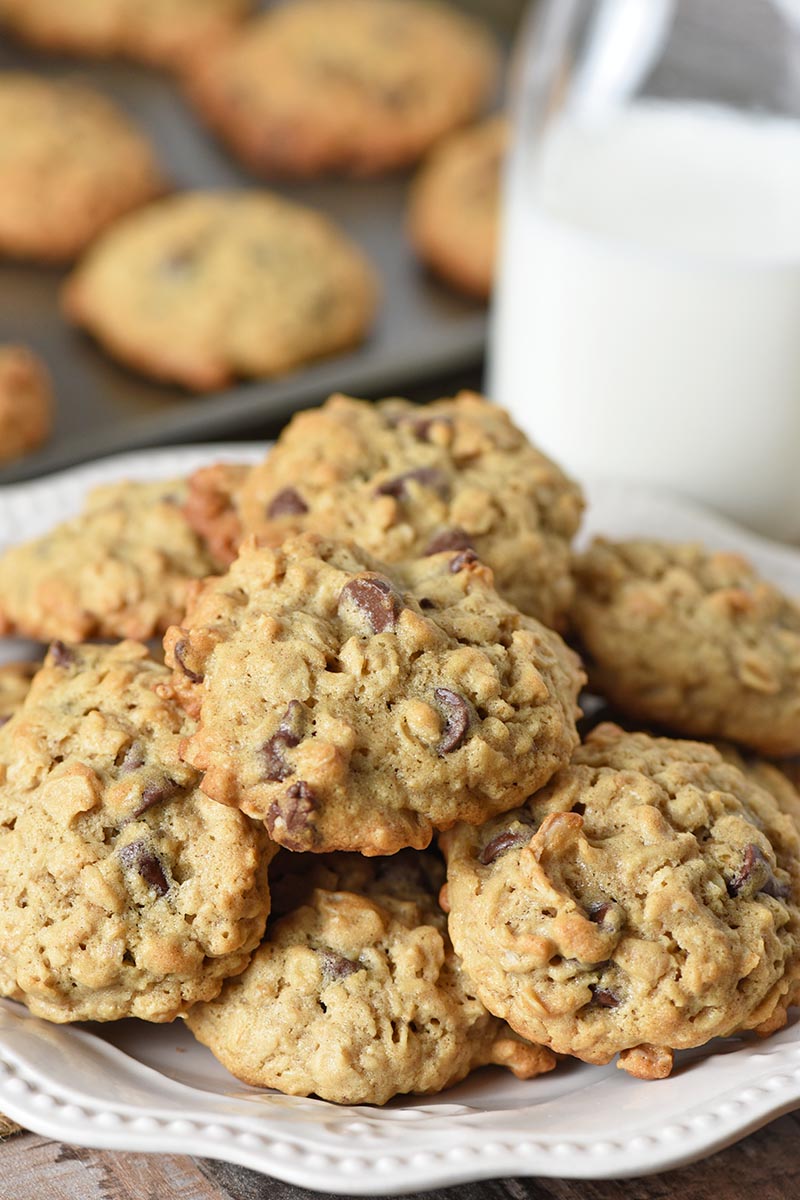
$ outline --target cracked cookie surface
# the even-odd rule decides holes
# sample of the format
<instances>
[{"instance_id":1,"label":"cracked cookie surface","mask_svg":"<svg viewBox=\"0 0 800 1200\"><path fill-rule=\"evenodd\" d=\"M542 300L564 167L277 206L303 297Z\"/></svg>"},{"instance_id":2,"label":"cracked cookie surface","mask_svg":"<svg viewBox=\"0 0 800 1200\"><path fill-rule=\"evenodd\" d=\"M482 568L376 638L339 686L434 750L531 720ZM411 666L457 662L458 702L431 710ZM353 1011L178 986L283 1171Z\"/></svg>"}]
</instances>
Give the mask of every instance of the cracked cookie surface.
<instances>
[{"instance_id":1,"label":"cracked cookie surface","mask_svg":"<svg viewBox=\"0 0 800 1200\"><path fill-rule=\"evenodd\" d=\"M81 641L94 637L147 639L163 631L173 622L182 618L191 581L212 574L217 567L203 543L190 527L181 509L186 487L180 479L155 483L125 482L100 486L89 493L81 514L32 541L8 548L0 558L0 634L18 633L37 640Z\"/></svg>"},{"instance_id":2,"label":"cracked cookie surface","mask_svg":"<svg viewBox=\"0 0 800 1200\"><path fill-rule=\"evenodd\" d=\"M493 571L498 592L518 608L558 629L572 598L569 548L583 509L580 490L515 427L504 410L471 392L420 407L398 398L373 404L343 396L332 397L321 409L297 414L263 463L253 468L235 499L244 530L273 543L290 533L307 529L335 537L350 538L369 552L391 563L447 550L472 549Z\"/></svg>"},{"instance_id":3,"label":"cracked cookie surface","mask_svg":"<svg viewBox=\"0 0 800 1200\"><path fill-rule=\"evenodd\" d=\"M195 390L219 389L239 378L277 376L310 360L340 352L360 342L371 323L377 301L377 286L370 266L359 249L324 215L271 193L254 191L187 192L161 201L120 222L97 241L67 281L62 298L67 316L93 334L110 354L142 373Z\"/></svg>"},{"instance_id":4,"label":"cracked cookie surface","mask_svg":"<svg viewBox=\"0 0 800 1200\"><path fill-rule=\"evenodd\" d=\"M238 1077L251 1085L273 1087L291 1095L316 1095L342 1104L385 1103L395 1094L439 1092L488 1062L508 1067L521 1079L552 1069L556 1062L549 1050L520 1041L502 1022L489 1015L464 977L448 937L446 920L435 898L444 873L436 856L405 851L388 859L365 859L356 855L280 855L273 874L277 916L245 974L229 982L216 1001L194 1007L187 1022L193 1033Z\"/></svg>"},{"instance_id":5,"label":"cracked cookie surface","mask_svg":"<svg viewBox=\"0 0 800 1200\"><path fill-rule=\"evenodd\" d=\"M150 200L165 189L150 143L121 110L101 93L74 81L48 79L21 72L0 73L0 251L3 255L46 262L67 262L77 256L94 237L119 217Z\"/></svg>"},{"instance_id":6,"label":"cracked cookie surface","mask_svg":"<svg viewBox=\"0 0 800 1200\"><path fill-rule=\"evenodd\" d=\"M733 553L711 552L696 544L638 540L613 543L599 538L575 563L576 596L571 620L587 653L591 684L618 708L642 722L653 721L676 733L736 741L770 758L800 753L800 606L759 576L746 560Z\"/></svg>"},{"instance_id":7,"label":"cracked cookie surface","mask_svg":"<svg viewBox=\"0 0 800 1200\"><path fill-rule=\"evenodd\" d=\"M498 56L491 37L481 25L456 10L422 0L297 0L271 9L191 62L187 75L188 93L211 126L252 170L266 175L313 176L334 171L368 176L413 162L442 135L476 116L486 102L497 76Z\"/></svg>"},{"instance_id":8,"label":"cracked cookie surface","mask_svg":"<svg viewBox=\"0 0 800 1200\"><path fill-rule=\"evenodd\" d=\"M791 814L766 790L709 746L626 733L611 724L597 727L564 770L522 807L475 829L460 824L441 838L448 861L447 901L451 937L481 1000L521 1035L588 1062L605 1063L620 1053L619 1066L643 1078L664 1077L671 1069L673 1052L751 1028L765 1034L785 1025L787 1008L800 993L800 835Z\"/></svg>"},{"instance_id":9,"label":"cracked cookie surface","mask_svg":"<svg viewBox=\"0 0 800 1200\"><path fill-rule=\"evenodd\" d=\"M387 854L406 846L426 847L434 830L461 819L476 823L519 802L567 761L576 743L576 699L582 677L577 659L556 634L506 604L493 590L490 571L464 551L448 552L392 569L347 545L305 533L275 549L247 543L226 576L208 582L195 596L182 627L172 628L165 637L166 662L174 668L175 689L200 726L187 742L186 760L205 772L202 786L209 795L265 821L273 839L294 850L358 850L367 854Z\"/></svg>"},{"instance_id":10,"label":"cracked cookie surface","mask_svg":"<svg viewBox=\"0 0 800 1200\"><path fill-rule=\"evenodd\" d=\"M225 978L242 970L261 937L269 909L267 868L271 848L262 830L239 813L216 804L197 790L198 774L179 759L179 746L189 727L184 713L160 693L170 674L139 643L123 642L113 647L53 645L21 709L0 731L0 994L23 1001L33 1013L52 1021L109 1020L133 1015L151 1021L169 1021L196 1001L215 997Z\"/></svg>"}]
</instances>

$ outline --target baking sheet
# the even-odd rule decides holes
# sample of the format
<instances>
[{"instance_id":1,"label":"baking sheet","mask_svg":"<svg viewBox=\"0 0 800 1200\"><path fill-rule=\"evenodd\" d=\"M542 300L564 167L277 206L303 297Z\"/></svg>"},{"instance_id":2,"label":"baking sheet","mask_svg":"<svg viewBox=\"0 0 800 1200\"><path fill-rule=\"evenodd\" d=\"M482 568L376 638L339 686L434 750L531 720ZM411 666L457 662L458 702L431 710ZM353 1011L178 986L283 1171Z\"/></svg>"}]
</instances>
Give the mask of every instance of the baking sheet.
<instances>
[{"instance_id":1,"label":"baking sheet","mask_svg":"<svg viewBox=\"0 0 800 1200\"><path fill-rule=\"evenodd\" d=\"M0 468L0 484L28 478L84 460L126 449L246 433L271 434L296 409L319 401L332 391L345 390L367 397L394 393L426 380L474 366L481 360L486 332L485 307L461 297L427 276L410 251L403 228L409 175L397 175L385 179L353 183L343 180L270 185L291 198L328 212L367 253L381 277L384 297L373 333L360 349L315 363L276 380L242 383L225 392L199 396L151 382L114 363L89 337L65 324L59 313L58 294L65 271L0 262L0 341L20 341L30 345L47 363L55 379L57 407L54 435L40 451ZM148 132L173 183L179 188L261 186L233 161L194 117L169 76L132 65L57 59L30 51L5 38L0 44L0 69L27 68L48 75L81 77L116 100ZM507 37L515 8L508 1L492 14Z\"/></svg>"}]
</instances>

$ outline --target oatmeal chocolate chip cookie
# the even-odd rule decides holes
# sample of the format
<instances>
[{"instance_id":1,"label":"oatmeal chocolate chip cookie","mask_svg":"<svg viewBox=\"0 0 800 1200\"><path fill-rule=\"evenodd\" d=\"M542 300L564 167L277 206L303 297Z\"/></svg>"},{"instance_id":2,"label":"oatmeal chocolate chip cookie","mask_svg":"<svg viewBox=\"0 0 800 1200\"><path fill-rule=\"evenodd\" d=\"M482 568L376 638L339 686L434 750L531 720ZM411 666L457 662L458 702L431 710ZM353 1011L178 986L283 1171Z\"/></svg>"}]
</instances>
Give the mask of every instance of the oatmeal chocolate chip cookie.
<instances>
[{"instance_id":1,"label":"oatmeal chocolate chip cookie","mask_svg":"<svg viewBox=\"0 0 800 1200\"><path fill-rule=\"evenodd\" d=\"M194 1007L187 1020L190 1029L235 1076L250 1084L302 1096L313 1094L341 1104L384 1104L395 1094L440 1092L483 1064L494 1063L508 1067L521 1079L552 1069L556 1060L549 1050L518 1040L504 1023L489 1015L464 977L449 940L445 918L434 898L441 870L438 860L406 851L389 859L364 859L356 855L286 855L293 877L294 900L272 926L244 975L228 983L217 1000Z\"/></svg>"},{"instance_id":2,"label":"oatmeal chocolate chip cookie","mask_svg":"<svg viewBox=\"0 0 800 1200\"><path fill-rule=\"evenodd\" d=\"M0 73L0 254L45 262L64 262L75 258L100 231L127 212L153 199L165 189L150 143L109 99L89 87L72 81L45 79L25 72Z\"/></svg>"},{"instance_id":3,"label":"oatmeal chocolate chip cookie","mask_svg":"<svg viewBox=\"0 0 800 1200\"><path fill-rule=\"evenodd\" d=\"M239 514L239 496L252 468L244 464L223 461L195 470L187 479L187 493L184 511L187 521L206 545L216 561L226 567L236 558L242 537L241 522Z\"/></svg>"},{"instance_id":4,"label":"oatmeal chocolate chip cookie","mask_svg":"<svg viewBox=\"0 0 800 1200\"><path fill-rule=\"evenodd\" d=\"M800 753L800 606L762 578L738 554L709 552L699 545L638 540L614 543L599 538L575 563L576 594L572 621L586 652L592 684L618 708L638 720L656 722L677 733L739 742L766 756L779 757Z\"/></svg>"},{"instance_id":5,"label":"oatmeal chocolate chip cookie","mask_svg":"<svg viewBox=\"0 0 800 1200\"><path fill-rule=\"evenodd\" d=\"M252 9L252 0L66 0L0 0L0 23L17 36L44 49L83 56L104 57L122 56L156 65L172 66L228 33Z\"/></svg>"},{"instance_id":6,"label":"oatmeal chocolate chip cookie","mask_svg":"<svg viewBox=\"0 0 800 1200\"><path fill-rule=\"evenodd\" d=\"M411 194L409 217L409 236L419 255L438 275L458 289L482 299L488 298L492 288L498 239L501 169L507 142L507 124L503 117L494 117L473 128L455 133L435 148L414 182Z\"/></svg>"},{"instance_id":7,"label":"oatmeal chocolate chip cookie","mask_svg":"<svg viewBox=\"0 0 800 1200\"><path fill-rule=\"evenodd\" d=\"M0 634L17 633L38 640L82 641L94 637L146 639L164 631L169 625L182 618L191 581L214 573L215 564L201 541L189 526L181 510L186 486L179 480L152 483L125 482L96 488L89 496L82 513L35 540L12 547L0 557Z\"/></svg>"},{"instance_id":8,"label":"oatmeal chocolate chip cookie","mask_svg":"<svg viewBox=\"0 0 800 1200\"><path fill-rule=\"evenodd\" d=\"M625 733L614 725L598 726L565 769L523 806L476 829L461 824L441 838L448 860L447 900L452 940L482 1001L522 1036L593 1063L606 1063L619 1053L621 1067L645 1079L669 1074L673 1051L748 1029L767 1034L785 1023L787 1007L800 995L800 834L790 815L781 809L772 794L727 761L711 746Z\"/></svg>"},{"instance_id":9,"label":"oatmeal chocolate chip cookie","mask_svg":"<svg viewBox=\"0 0 800 1200\"><path fill-rule=\"evenodd\" d=\"M475 117L486 102L497 77L498 57L495 45L484 28L466 16L444 6L422 0L299 0L272 8L190 62L187 77L188 92L201 113L245 164L258 173L305 177L334 171L367 176L413 162L444 134Z\"/></svg>"},{"instance_id":10,"label":"oatmeal chocolate chip cookie","mask_svg":"<svg viewBox=\"0 0 800 1200\"><path fill-rule=\"evenodd\" d=\"M43 364L24 346L0 345L0 464L24 455L39 447L49 436L51 431L53 399L50 378Z\"/></svg>"},{"instance_id":11,"label":"oatmeal chocolate chip cookie","mask_svg":"<svg viewBox=\"0 0 800 1200\"><path fill-rule=\"evenodd\" d=\"M197 774L179 758L179 744L190 729L185 715L162 693L169 674L138 643L124 642L113 647L53 645L21 709L0 731L0 994L25 1002L32 1012L53 1021L110 1020L132 1015L153 1021L169 1021L196 1001L214 998L226 978L243 970L262 935L269 907L267 868L270 851L263 831L239 813L209 801L197 788Z\"/></svg>"},{"instance_id":12,"label":"oatmeal chocolate chip cookie","mask_svg":"<svg viewBox=\"0 0 800 1200\"><path fill-rule=\"evenodd\" d=\"M478 395L468 392L421 407L397 398L374 404L334 395L322 408L297 414L263 463L252 470L236 499L244 530L274 544L298 530L313 530L329 536L349 538L377 557L392 563L450 550L473 551L493 570L497 589L510 603L554 628L560 628L572 598L569 543L579 524L582 508L581 491L514 426L506 412Z\"/></svg>"},{"instance_id":13,"label":"oatmeal chocolate chip cookie","mask_svg":"<svg viewBox=\"0 0 800 1200\"><path fill-rule=\"evenodd\" d=\"M41 664L27 661L20 661L0 664L0 726L5 725L11 717L22 705L28 693L33 678Z\"/></svg>"},{"instance_id":14,"label":"oatmeal chocolate chip cookie","mask_svg":"<svg viewBox=\"0 0 800 1200\"><path fill-rule=\"evenodd\" d=\"M428 844L433 831L460 819L475 823L518 803L567 761L575 745L576 698L582 679L577 659L558 636L502 601L491 586L491 572L458 550L392 570L352 547L306 534L273 549L247 543L225 577L209 580L197 593L182 627L167 632L165 647L179 697L200 723L184 750L187 761L205 772L202 786L208 795L264 821L273 839L293 850L358 850L370 856Z\"/></svg>"},{"instance_id":15,"label":"oatmeal chocolate chip cookie","mask_svg":"<svg viewBox=\"0 0 800 1200\"><path fill-rule=\"evenodd\" d=\"M325 216L266 192L193 192L169 198L122 221L97 242L67 282L63 297L67 316L89 330L108 351L122 362L151 376L197 390L219 389L241 376L264 377L282 374L309 360L346 350L364 338L376 306L377 289L372 270L358 249Z\"/></svg>"}]
</instances>

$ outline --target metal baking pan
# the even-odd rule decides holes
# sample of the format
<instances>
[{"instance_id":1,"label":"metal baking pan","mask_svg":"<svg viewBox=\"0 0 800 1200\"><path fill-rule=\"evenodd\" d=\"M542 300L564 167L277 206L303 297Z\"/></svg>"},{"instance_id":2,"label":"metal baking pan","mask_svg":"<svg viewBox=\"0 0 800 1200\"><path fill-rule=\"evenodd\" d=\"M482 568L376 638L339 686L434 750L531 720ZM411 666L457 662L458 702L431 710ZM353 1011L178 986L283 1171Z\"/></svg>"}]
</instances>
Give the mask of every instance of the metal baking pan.
<instances>
[{"instance_id":1,"label":"metal baking pan","mask_svg":"<svg viewBox=\"0 0 800 1200\"><path fill-rule=\"evenodd\" d=\"M0 468L0 484L20 480L123 449L273 431L296 409L318 402L332 391L345 390L365 396L393 393L439 376L475 366L481 360L486 332L486 310L430 279L414 259L404 232L408 175L355 183L337 180L275 186L285 195L327 212L364 248L380 274L384 294L373 335L356 351L322 361L273 381L242 383L222 393L197 396L149 381L117 365L85 335L65 324L57 302L64 271L0 262L0 341L26 342L43 357L54 377L58 406L53 436L40 451ZM48 75L78 75L115 99L148 132L173 183L179 188L259 186L259 182L244 172L197 122L169 77L134 65L54 59L5 40L0 46L0 69L24 68ZM484 6L507 39L517 3L507 0Z\"/></svg>"}]
</instances>

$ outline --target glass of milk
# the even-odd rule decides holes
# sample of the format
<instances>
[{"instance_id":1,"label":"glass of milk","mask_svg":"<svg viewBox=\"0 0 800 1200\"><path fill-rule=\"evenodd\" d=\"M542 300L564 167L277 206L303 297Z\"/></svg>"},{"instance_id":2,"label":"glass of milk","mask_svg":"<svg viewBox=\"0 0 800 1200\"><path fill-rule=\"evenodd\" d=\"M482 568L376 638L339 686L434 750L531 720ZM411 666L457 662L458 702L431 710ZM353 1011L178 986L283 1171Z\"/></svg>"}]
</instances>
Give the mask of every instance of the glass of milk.
<instances>
[{"instance_id":1,"label":"glass of milk","mask_svg":"<svg viewBox=\"0 0 800 1200\"><path fill-rule=\"evenodd\" d=\"M506 173L502 249L493 311L488 390L535 440L576 475L645 481L700 499L766 535L800 541L800 0L539 0L529 15L517 64L514 136Z\"/></svg>"}]
</instances>

